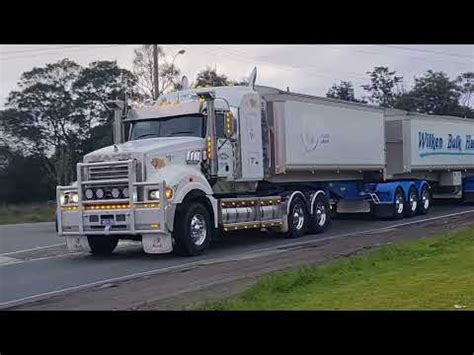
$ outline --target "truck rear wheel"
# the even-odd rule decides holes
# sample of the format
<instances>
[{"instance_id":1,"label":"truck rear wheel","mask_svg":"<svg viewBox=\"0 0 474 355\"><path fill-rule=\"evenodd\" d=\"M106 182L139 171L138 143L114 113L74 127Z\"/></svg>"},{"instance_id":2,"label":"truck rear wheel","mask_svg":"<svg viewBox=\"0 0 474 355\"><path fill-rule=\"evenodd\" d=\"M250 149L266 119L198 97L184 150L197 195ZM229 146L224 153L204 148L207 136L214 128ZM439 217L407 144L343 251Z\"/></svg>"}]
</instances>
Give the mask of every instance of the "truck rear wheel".
<instances>
[{"instance_id":1,"label":"truck rear wheel","mask_svg":"<svg viewBox=\"0 0 474 355\"><path fill-rule=\"evenodd\" d=\"M308 232L314 234L318 234L324 232L327 228L330 222L330 209L329 202L325 195L319 194L315 199L313 206L313 215L309 217L309 223Z\"/></svg>"},{"instance_id":2,"label":"truck rear wheel","mask_svg":"<svg viewBox=\"0 0 474 355\"><path fill-rule=\"evenodd\" d=\"M91 250L91 254L104 256L105 255L109 255L113 252L116 247L118 243L118 238L115 236L109 236L97 235L99 236L93 235L95 236L87 236L89 246Z\"/></svg>"},{"instance_id":3,"label":"truck rear wheel","mask_svg":"<svg viewBox=\"0 0 474 355\"><path fill-rule=\"evenodd\" d=\"M212 231L210 214L205 206L199 202L192 201L181 206L175 218L174 231L173 235L175 244L173 248L175 254L185 256L193 256L201 254L208 246L211 236Z\"/></svg>"},{"instance_id":4,"label":"truck rear wheel","mask_svg":"<svg viewBox=\"0 0 474 355\"><path fill-rule=\"evenodd\" d=\"M394 200L394 206L393 204L394 209L392 217L394 219L402 219L404 215L405 205L405 199L403 190L399 187L396 190Z\"/></svg>"},{"instance_id":5,"label":"truck rear wheel","mask_svg":"<svg viewBox=\"0 0 474 355\"><path fill-rule=\"evenodd\" d=\"M418 209L419 201L418 193L417 189L413 186L412 186L409 191L408 197L409 196L408 200L406 201L405 210L405 214L404 212L405 217L412 217L416 215Z\"/></svg>"},{"instance_id":6,"label":"truck rear wheel","mask_svg":"<svg viewBox=\"0 0 474 355\"><path fill-rule=\"evenodd\" d=\"M293 199L290 205L288 216L288 226L289 230L285 235L286 238L296 238L300 237L304 235L306 231L308 222L308 214L306 205L304 200L301 197L297 196L293 198Z\"/></svg>"},{"instance_id":7,"label":"truck rear wheel","mask_svg":"<svg viewBox=\"0 0 474 355\"><path fill-rule=\"evenodd\" d=\"M431 206L432 199L431 190L429 186L428 185L424 185L422 189L421 195L421 199L418 208L418 212L423 215L427 214Z\"/></svg>"}]
</instances>

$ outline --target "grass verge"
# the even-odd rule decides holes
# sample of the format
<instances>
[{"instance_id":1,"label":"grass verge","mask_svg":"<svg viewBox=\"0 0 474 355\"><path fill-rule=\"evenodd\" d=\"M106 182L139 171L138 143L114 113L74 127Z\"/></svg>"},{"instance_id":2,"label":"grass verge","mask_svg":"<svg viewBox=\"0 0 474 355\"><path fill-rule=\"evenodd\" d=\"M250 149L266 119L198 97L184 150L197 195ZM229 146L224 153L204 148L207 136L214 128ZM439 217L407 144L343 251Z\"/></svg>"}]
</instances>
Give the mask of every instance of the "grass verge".
<instances>
[{"instance_id":1,"label":"grass verge","mask_svg":"<svg viewBox=\"0 0 474 355\"><path fill-rule=\"evenodd\" d=\"M474 226L455 233L427 238L421 241L401 243L380 248L359 257L353 257L321 266L307 266L292 270L281 271L264 276L257 284L237 297L226 300L222 302L204 305L202 309L213 310L434 310L474 309Z\"/></svg>"},{"instance_id":2,"label":"grass verge","mask_svg":"<svg viewBox=\"0 0 474 355\"><path fill-rule=\"evenodd\" d=\"M55 219L56 204L52 202L44 202L40 203L33 203L9 205L0 205L0 225L10 224L29 223L52 221L56 220Z\"/></svg>"}]
</instances>

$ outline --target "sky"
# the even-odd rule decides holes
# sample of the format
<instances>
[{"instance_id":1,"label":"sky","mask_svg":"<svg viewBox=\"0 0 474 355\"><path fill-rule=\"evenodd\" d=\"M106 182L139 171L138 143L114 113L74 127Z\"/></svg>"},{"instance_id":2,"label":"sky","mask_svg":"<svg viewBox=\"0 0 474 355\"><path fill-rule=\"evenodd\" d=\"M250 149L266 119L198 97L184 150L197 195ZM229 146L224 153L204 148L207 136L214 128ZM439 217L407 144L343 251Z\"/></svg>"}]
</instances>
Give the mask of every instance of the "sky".
<instances>
[{"instance_id":1,"label":"sky","mask_svg":"<svg viewBox=\"0 0 474 355\"><path fill-rule=\"evenodd\" d=\"M216 68L218 73L226 74L230 79L239 80L247 78L255 65L257 69L257 84L285 89L289 87L291 91L319 96L324 96L333 83L343 80L352 82L355 88L355 93L358 98L366 93L359 86L368 83L367 71L371 71L375 66L386 66L404 76L404 82L407 89L412 85L415 76L420 76L428 70L445 72L451 79L463 72L474 71L474 45L184 45L162 45L166 54L171 58L179 51L184 49L185 53L176 57L175 63L192 83L198 72L208 66ZM140 45L73 45L0 45L0 109L3 109L9 92L15 89L22 73L36 67L68 58L84 66L96 60L116 60L119 66L131 70L135 50Z\"/></svg>"}]
</instances>

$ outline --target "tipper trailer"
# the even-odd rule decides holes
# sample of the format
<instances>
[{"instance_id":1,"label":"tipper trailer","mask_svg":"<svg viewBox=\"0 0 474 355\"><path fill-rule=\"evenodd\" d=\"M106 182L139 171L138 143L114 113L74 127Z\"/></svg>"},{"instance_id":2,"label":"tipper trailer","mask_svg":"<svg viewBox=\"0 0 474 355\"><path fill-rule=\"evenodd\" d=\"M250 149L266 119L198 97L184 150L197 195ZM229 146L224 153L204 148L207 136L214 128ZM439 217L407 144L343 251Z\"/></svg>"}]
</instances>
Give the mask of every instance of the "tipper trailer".
<instances>
[{"instance_id":1,"label":"tipper trailer","mask_svg":"<svg viewBox=\"0 0 474 355\"><path fill-rule=\"evenodd\" d=\"M397 110L389 110L362 104L304 95L262 86L255 86L256 70L254 70L247 86L188 89L160 96L154 104L132 108L120 101L109 104L115 112L114 133L115 144L87 154L77 166L77 181L70 186L57 186L58 234L65 237L69 251L85 249L95 254L107 254L113 251L119 239L140 240L146 253L167 253L172 251L185 255L197 255L207 247L211 239L231 231L265 229L293 238L309 233L321 233L327 228L334 213L370 212L377 216L395 219L428 213L433 197L474 200L474 120L415 114Z\"/></svg>"}]
</instances>

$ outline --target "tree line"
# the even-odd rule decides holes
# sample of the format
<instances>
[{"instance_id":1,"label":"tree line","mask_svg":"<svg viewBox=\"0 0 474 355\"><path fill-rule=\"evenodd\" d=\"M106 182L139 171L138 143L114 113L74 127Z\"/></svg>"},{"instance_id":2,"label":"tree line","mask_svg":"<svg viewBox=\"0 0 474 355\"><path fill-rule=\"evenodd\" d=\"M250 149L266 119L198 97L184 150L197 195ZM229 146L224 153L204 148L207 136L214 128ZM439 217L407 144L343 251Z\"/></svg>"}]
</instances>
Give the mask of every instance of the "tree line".
<instances>
[{"instance_id":1,"label":"tree line","mask_svg":"<svg viewBox=\"0 0 474 355\"><path fill-rule=\"evenodd\" d=\"M370 72L366 72L369 76L369 83L361 86L367 94L360 98L355 97L353 84L349 81L342 81L333 85L327 92L326 97L355 102L369 103L386 108L391 108L429 114L459 116L459 117L474 118L474 111L471 107L471 100L474 89L474 72L462 73L454 79L450 79L445 73L429 70L421 76L414 78L414 86L407 90L402 76L397 75L396 71L390 71L388 67L380 66L375 68Z\"/></svg>"},{"instance_id":2,"label":"tree line","mask_svg":"<svg viewBox=\"0 0 474 355\"><path fill-rule=\"evenodd\" d=\"M126 98L136 102L144 102L155 97L153 82L153 54L151 45L144 45L135 50L132 71L119 67L115 61L98 61L82 66L66 58L57 62L34 68L22 74L18 83L18 89L10 92L4 110L0 111L0 203L10 203L40 201L54 199L56 185L67 185L76 179L76 165L83 155L102 147L112 144L112 126L113 114L106 106L106 101ZM353 84L347 80L333 85L327 93L327 97L382 106L436 114L446 114L474 118L473 111L470 107L473 73L464 73L452 81L443 73L429 71L415 81L413 88L404 91L402 77L385 67L377 67L368 74L369 84L362 86L367 95L361 98L355 98ZM181 71L160 46L158 52L160 64L159 79L161 93L181 89ZM208 67L199 72L191 84L193 88L213 86L246 85L246 80L234 80L212 68Z\"/></svg>"}]
</instances>

